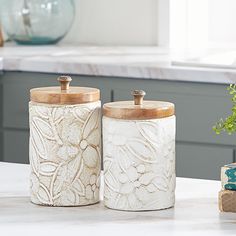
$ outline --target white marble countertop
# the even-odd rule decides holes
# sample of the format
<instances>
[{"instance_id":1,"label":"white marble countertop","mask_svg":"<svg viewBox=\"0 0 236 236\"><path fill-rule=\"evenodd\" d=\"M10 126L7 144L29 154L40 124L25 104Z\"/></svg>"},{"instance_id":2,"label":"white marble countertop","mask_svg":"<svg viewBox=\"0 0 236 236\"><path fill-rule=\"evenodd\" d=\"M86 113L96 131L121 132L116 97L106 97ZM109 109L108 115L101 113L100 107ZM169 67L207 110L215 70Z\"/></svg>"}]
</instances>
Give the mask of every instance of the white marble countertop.
<instances>
[{"instance_id":1,"label":"white marble countertop","mask_svg":"<svg viewBox=\"0 0 236 236\"><path fill-rule=\"evenodd\" d=\"M38 206L29 202L29 165L0 163L0 234L5 236L18 235L48 235L82 235L86 236L93 235L107 235L118 236L132 235L137 236L142 235L159 235L163 236L167 235L188 236L200 235L202 236L235 235L236 229L236 214L230 213L219 213L218 209L217 196L220 189L220 181L214 181L193 179L177 178L176 203L175 208L160 211L142 212L124 212L107 209L103 206L102 202L93 206L56 208Z\"/></svg>"},{"instance_id":2,"label":"white marble countertop","mask_svg":"<svg viewBox=\"0 0 236 236\"><path fill-rule=\"evenodd\" d=\"M167 49L156 47L100 47L84 46L84 47L60 45L48 46L19 46L12 44L5 44L7 45L0 49L0 70L11 71L41 72L48 73L73 74L96 76L124 77L135 78L181 81L205 82L212 83L236 83L236 68L228 67L206 67L192 66L183 66L183 61L173 64L172 61L179 61L175 58L191 57L197 53L174 53ZM212 55L219 52L217 51L209 52L199 52L196 54L200 56L208 55Z\"/></svg>"}]
</instances>

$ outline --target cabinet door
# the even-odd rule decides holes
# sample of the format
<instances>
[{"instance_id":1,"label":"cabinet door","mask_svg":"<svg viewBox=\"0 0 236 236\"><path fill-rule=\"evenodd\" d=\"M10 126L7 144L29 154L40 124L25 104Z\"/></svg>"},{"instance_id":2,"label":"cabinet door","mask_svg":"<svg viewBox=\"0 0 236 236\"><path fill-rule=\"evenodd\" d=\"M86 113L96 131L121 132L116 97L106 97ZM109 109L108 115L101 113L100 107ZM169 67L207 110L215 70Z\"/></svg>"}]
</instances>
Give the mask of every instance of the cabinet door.
<instances>
[{"instance_id":1,"label":"cabinet door","mask_svg":"<svg viewBox=\"0 0 236 236\"><path fill-rule=\"evenodd\" d=\"M194 144L177 144L176 151L176 164L177 176L182 177L198 178L203 179L207 179L220 180L220 169L223 165L228 164L233 162L233 150L229 148L216 147L206 146Z\"/></svg>"},{"instance_id":2,"label":"cabinet door","mask_svg":"<svg viewBox=\"0 0 236 236\"><path fill-rule=\"evenodd\" d=\"M25 164L29 163L29 132L25 131L18 131L8 130L3 132L3 150L4 154L3 157L3 161L7 162L18 163L25 163Z\"/></svg>"}]
</instances>

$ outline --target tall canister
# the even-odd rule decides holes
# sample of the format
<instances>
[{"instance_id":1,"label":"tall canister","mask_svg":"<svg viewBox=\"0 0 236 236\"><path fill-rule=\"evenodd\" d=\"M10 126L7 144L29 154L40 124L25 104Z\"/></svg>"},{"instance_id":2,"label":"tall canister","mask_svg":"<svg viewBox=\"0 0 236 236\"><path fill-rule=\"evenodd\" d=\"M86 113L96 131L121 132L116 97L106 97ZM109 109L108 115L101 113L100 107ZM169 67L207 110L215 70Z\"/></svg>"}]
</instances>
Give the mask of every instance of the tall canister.
<instances>
[{"instance_id":1,"label":"tall canister","mask_svg":"<svg viewBox=\"0 0 236 236\"><path fill-rule=\"evenodd\" d=\"M168 102L156 101L143 101L145 92L141 90L133 90L134 101L124 101L108 103L103 106L103 145L104 167L104 180L105 184L104 195L104 203L109 208L120 210L134 211L155 210L165 209L174 206L175 198L175 184L176 180L175 167L175 144L176 122L174 104Z\"/></svg>"},{"instance_id":2,"label":"tall canister","mask_svg":"<svg viewBox=\"0 0 236 236\"><path fill-rule=\"evenodd\" d=\"M30 93L31 97L29 104L30 126L30 153L31 175L31 201L36 204L54 206L77 206L93 204L99 201L100 172L101 156L100 152L101 136L101 111L100 92L97 88L77 87L70 87L69 84L72 79L68 76L62 76L58 78L61 86L55 87L47 87L31 89Z\"/></svg>"}]
</instances>

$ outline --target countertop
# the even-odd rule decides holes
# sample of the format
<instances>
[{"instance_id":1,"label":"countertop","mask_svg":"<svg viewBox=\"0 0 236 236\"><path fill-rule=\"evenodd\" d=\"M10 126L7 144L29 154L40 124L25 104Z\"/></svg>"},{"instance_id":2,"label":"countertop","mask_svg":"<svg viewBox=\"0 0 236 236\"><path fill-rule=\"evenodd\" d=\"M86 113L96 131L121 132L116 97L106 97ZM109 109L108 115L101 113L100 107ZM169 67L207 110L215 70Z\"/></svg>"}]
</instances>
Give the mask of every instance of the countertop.
<instances>
[{"instance_id":1,"label":"countertop","mask_svg":"<svg viewBox=\"0 0 236 236\"><path fill-rule=\"evenodd\" d=\"M82 46L84 47L60 45L48 46L19 46L12 44L5 44L7 45L0 49L0 70L9 71L41 72L46 73L73 74L95 76L124 77L134 78L167 80L178 81L204 82L211 83L236 83L236 69L229 68L225 68L221 66L212 68L208 67L191 66L193 63L188 66L184 66L183 60L177 58L184 58L196 56L212 55L217 54L219 58L219 52L217 51L191 53L187 52L182 53L170 51L169 49L157 47L102 47Z\"/></svg>"},{"instance_id":2,"label":"countertop","mask_svg":"<svg viewBox=\"0 0 236 236\"><path fill-rule=\"evenodd\" d=\"M93 235L110 235L115 236L136 235L159 235L163 236L168 235L181 235L202 236L235 235L236 229L236 214L230 213L219 213L218 209L217 196L220 189L220 182L216 181L192 179L181 178L177 178L176 203L175 207L167 210L146 212L127 212L117 211L105 208L102 202L95 205L83 207L56 207L58 208L38 206L30 203L29 196L29 165L0 163L0 235L25 235L56 235L82 235L86 236Z\"/></svg>"}]
</instances>

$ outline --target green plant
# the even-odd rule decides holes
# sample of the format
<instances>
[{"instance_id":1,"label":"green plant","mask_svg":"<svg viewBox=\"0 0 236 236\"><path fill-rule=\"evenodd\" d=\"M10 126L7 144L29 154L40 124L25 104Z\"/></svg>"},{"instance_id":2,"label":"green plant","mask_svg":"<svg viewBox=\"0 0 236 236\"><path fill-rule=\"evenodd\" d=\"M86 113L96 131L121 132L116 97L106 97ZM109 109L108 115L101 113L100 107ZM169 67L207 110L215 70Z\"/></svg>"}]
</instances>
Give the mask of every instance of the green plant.
<instances>
[{"instance_id":1,"label":"green plant","mask_svg":"<svg viewBox=\"0 0 236 236\"><path fill-rule=\"evenodd\" d=\"M232 112L232 114L224 119L219 119L221 120L214 125L216 126L213 126L213 130L214 130L216 134L219 134L224 131L228 133L228 134L232 134L232 133L236 132L236 84L232 84L226 89L228 90L230 95L232 96L232 100L233 106L231 110Z\"/></svg>"}]
</instances>

